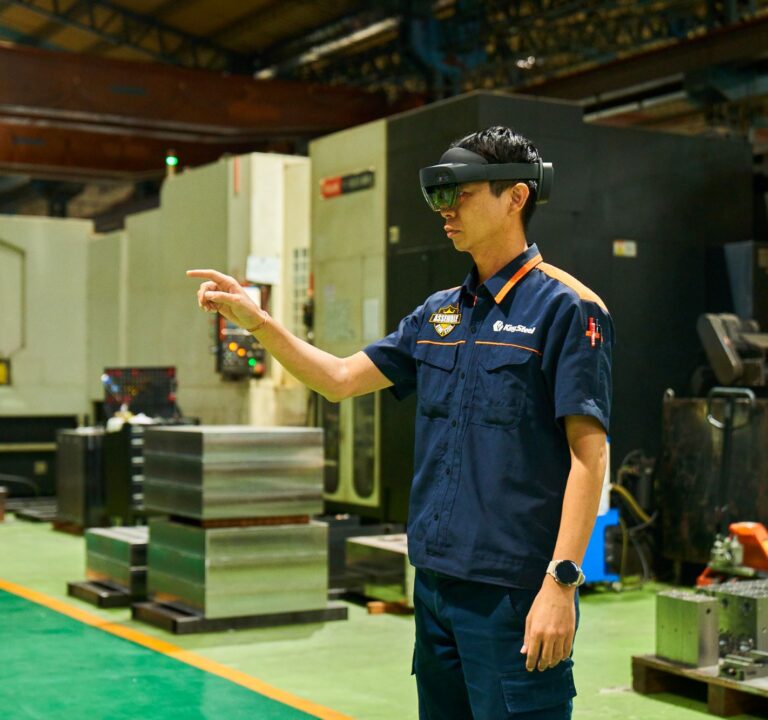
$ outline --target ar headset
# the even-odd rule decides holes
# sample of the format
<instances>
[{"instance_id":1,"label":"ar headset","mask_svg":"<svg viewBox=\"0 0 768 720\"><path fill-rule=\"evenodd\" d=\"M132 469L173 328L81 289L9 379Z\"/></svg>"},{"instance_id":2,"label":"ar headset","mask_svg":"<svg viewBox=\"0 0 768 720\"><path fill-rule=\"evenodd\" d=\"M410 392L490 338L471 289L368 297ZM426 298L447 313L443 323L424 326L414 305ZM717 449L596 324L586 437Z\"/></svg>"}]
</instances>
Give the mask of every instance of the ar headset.
<instances>
[{"instance_id":1,"label":"ar headset","mask_svg":"<svg viewBox=\"0 0 768 720\"><path fill-rule=\"evenodd\" d=\"M501 180L537 180L537 193L536 204L542 204L548 201L554 178L553 164L540 161L533 163L518 163L496 164L490 163L482 156L464 148L454 147L444 153L439 164L421 169L419 174L422 191L429 207L436 212L455 209L459 196L459 186L464 183Z\"/></svg>"}]
</instances>

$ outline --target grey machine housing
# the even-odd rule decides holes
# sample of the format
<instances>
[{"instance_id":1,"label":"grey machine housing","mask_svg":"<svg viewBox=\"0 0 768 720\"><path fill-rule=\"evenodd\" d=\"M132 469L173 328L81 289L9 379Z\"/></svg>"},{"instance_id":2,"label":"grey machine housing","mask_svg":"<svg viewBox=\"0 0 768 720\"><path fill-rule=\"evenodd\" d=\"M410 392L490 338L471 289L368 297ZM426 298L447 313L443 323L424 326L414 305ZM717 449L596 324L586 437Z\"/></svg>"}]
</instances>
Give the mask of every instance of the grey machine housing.
<instances>
[{"instance_id":1,"label":"grey machine housing","mask_svg":"<svg viewBox=\"0 0 768 720\"><path fill-rule=\"evenodd\" d=\"M732 314L708 314L700 315L697 324L697 331L708 360L718 382L724 386L741 385L751 387L761 387L766 385L766 356L768 352L768 333L760 333L758 323L754 320L743 320Z\"/></svg>"}]
</instances>

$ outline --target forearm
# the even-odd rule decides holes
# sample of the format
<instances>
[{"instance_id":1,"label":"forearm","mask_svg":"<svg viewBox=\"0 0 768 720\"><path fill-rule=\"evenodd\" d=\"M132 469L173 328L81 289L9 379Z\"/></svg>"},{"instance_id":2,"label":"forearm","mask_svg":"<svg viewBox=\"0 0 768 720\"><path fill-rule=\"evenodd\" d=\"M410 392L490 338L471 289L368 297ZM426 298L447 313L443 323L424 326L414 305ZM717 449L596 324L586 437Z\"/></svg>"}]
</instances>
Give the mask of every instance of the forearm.
<instances>
[{"instance_id":1,"label":"forearm","mask_svg":"<svg viewBox=\"0 0 768 720\"><path fill-rule=\"evenodd\" d=\"M346 396L345 389L346 364L345 359L337 357L298 338L270 317L263 325L252 333L270 355L275 359L290 373L305 385L333 402L337 402Z\"/></svg>"},{"instance_id":2,"label":"forearm","mask_svg":"<svg viewBox=\"0 0 768 720\"><path fill-rule=\"evenodd\" d=\"M563 503L560 526L552 559L568 559L581 564L590 540L596 517L605 473L606 453L604 447L601 451L590 455L583 459L573 454L571 468L568 478Z\"/></svg>"},{"instance_id":3,"label":"forearm","mask_svg":"<svg viewBox=\"0 0 768 720\"><path fill-rule=\"evenodd\" d=\"M581 564L592 532L600 497L605 465L605 434L588 420L573 416L566 419L571 456L571 469L568 476L561 515L561 521L552 560L569 560ZM574 602L575 587L561 585L548 573L526 619L526 632L522 652L527 653L526 668L543 670L570 656L576 621Z\"/></svg>"}]
</instances>

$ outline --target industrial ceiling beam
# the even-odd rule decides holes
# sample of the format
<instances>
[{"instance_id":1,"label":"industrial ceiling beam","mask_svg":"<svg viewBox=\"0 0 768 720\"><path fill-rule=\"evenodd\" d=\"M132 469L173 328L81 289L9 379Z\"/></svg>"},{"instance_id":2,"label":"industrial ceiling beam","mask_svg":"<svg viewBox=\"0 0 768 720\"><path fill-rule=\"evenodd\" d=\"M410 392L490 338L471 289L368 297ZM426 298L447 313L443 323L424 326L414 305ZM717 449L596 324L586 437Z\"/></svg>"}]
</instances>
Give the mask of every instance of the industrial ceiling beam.
<instances>
[{"instance_id":1,"label":"industrial ceiling beam","mask_svg":"<svg viewBox=\"0 0 768 720\"><path fill-rule=\"evenodd\" d=\"M93 125L102 129L121 128L137 134L153 132L218 136L236 140L255 140L278 136L302 135L309 137L338 130L383 116L391 111L384 95L338 86L333 87L278 80L265 81L204 71L197 71L165 65L101 59L94 63L92 57L26 48L0 47L0 116L46 123L53 126Z\"/></svg>"},{"instance_id":2,"label":"industrial ceiling beam","mask_svg":"<svg viewBox=\"0 0 768 720\"><path fill-rule=\"evenodd\" d=\"M182 31L158 20L129 10L108 0L77 0L67 3L62 0L3 0L3 4L23 8L50 20L42 29L44 40L52 34L56 24L85 31L113 45L131 48L151 59L196 68L234 70L243 66L246 62L245 58L203 38Z\"/></svg>"},{"instance_id":3,"label":"industrial ceiling beam","mask_svg":"<svg viewBox=\"0 0 768 720\"><path fill-rule=\"evenodd\" d=\"M138 137L126 134L107 134L75 129L67 129L3 123L0 127L0 173L24 173L38 177L66 179L116 178L137 179L160 176L164 171L166 154L170 147L168 142L160 138ZM182 166L194 166L215 161L225 153L243 153L256 149L254 143L226 142L201 144L181 141L172 146Z\"/></svg>"},{"instance_id":4,"label":"industrial ceiling beam","mask_svg":"<svg viewBox=\"0 0 768 720\"><path fill-rule=\"evenodd\" d=\"M753 61L768 52L768 17L764 16L734 25L717 29L692 39L679 41L672 45L639 53L631 56L611 61L580 71L516 86L515 91L529 94L576 100L593 98L625 88L639 85L668 76L672 73L685 73L707 67Z\"/></svg>"},{"instance_id":5,"label":"industrial ceiling beam","mask_svg":"<svg viewBox=\"0 0 768 720\"><path fill-rule=\"evenodd\" d=\"M198 0L166 0L152 10L152 18L156 21L163 21L170 14L187 6ZM86 54L102 54L115 44L113 40L97 39L96 41L83 48L79 51ZM247 65L250 73L250 66L247 58L239 58L235 67L229 68L234 71L239 71Z\"/></svg>"}]
</instances>

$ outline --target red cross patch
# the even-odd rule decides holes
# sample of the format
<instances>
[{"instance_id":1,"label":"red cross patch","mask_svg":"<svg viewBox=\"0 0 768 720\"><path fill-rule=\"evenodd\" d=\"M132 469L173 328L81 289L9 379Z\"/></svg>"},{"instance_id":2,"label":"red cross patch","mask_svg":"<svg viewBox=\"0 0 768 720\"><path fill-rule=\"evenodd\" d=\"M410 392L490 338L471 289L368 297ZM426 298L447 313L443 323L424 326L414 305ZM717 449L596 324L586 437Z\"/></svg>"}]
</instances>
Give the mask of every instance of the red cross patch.
<instances>
[{"instance_id":1,"label":"red cross patch","mask_svg":"<svg viewBox=\"0 0 768 720\"><path fill-rule=\"evenodd\" d=\"M588 328L585 335L590 338L592 348L596 347L598 340L602 347L604 340L601 325L597 319L593 317L589 317L588 324Z\"/></svg>"}]
</instances>

